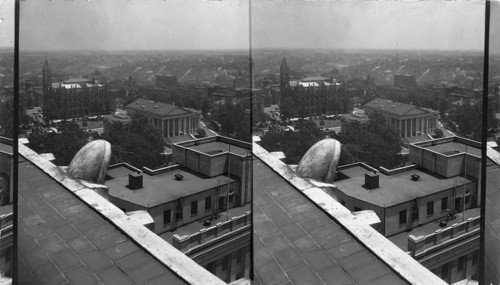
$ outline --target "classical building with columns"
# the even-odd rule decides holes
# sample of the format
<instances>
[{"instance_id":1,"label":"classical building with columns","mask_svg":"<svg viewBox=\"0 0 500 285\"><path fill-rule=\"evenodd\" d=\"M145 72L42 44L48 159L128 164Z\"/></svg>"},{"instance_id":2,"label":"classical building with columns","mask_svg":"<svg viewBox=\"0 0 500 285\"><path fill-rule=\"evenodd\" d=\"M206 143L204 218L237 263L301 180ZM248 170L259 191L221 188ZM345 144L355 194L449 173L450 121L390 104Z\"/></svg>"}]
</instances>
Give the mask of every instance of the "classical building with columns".
<instances>
[{"instance_id":1,"label":"classical building with columns","mask_svg":"<svg viewBox=\"0 0 500 285\"><path fill-rule=\"evenodd\" d=\"M401 136L404 138L411 137L434 132L437 126L438 112L430 109L423 108L413 105L393 101L386 99L377 98L364 105L364 109L367 114L378 113L384 116L388 122L400 130Z\"/></svg>"},{"instance_id":2,"label":"classical building with columns","mask_svg":"<svg viewBox=\"0 0 500 285\"><path fill-rule=\"evenodd\" d=\"M196 132L199 127L200 123L201 112L196 110L158 102L143 98L139 98L130 104L126 106L126 109L129 114L138 113L145 115L153 126L157 127L165 137L169 138Z\"/></svg>"}]
</instances>

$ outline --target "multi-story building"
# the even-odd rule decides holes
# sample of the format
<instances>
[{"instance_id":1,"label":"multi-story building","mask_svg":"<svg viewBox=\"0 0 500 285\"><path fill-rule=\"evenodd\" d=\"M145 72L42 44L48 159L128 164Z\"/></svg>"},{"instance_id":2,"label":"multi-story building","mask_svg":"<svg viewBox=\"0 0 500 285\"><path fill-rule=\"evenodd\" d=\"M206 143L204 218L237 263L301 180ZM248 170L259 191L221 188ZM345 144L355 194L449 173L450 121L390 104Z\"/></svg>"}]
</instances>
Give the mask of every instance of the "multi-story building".
<instances>
[{"instance_id":1,"label":"multi-story building","mask_svg":"<svg viewBox=\"0 0 500 285\"><path fill-rule=\"evenodd\" d=\"M167 88L165 89L172 88L177 88L178 84L177 76L173 75L156 75L155 78L155 87L158 88Z\"/></svg>"},{"instance_id":2,"label":"multi-story building","mask_svg":"<svg viewBox=\"0 0 500 285\"><path fill-rule=\"evenodd\" d=\"M80 78L67 79L61 82L52 82L52 72L46 58L42 71L43 105L44 116L48 118L58 119L62 119L78 117L82 117L86 115L100 115L109 113L110 109L106 107L106 101L108 97L108 92L106 84L99 83L92 79Z\"/></svg>"},{"instance_id":3,"label":"multi-story building","mask_svg":"<svg viewBox=\"0 0 500 285\"><path fill-rule=\"evenodd\" d=\"M342 114L340 117L340 127L342 132L348 132L352 129L354 124L358 124L361 128L365 127L369 119L367 115L363 113L359 112L354 112L350 114Z\"/></svg>"},{"instance_id":4,"label":"multi-story building","mask_svg":"<svg viewBox=\"0 0 500 285\"><path fill-rule=\"evenodd\" d=\"M394 85L395 87L404 88L412 88L417 87L416 79L414 75L408 75L398 74L394 74Z\"/></svg>"},{"instance_id":5,"label":"multi-story building","mask_svg":"<svg viewBox=\"0 0 500 285\"><path fill-rule=\"evenodd\" d=\"M251 182L251 153L250 144L223 137L211 137L172 145L172 155L175 165L155 170L144 168L142 171L124 163L108 167L106 184L109 188L109 201L127 213L138 211L146 211L152 218L150 229L220 278L227 282L249 276L250 254L250 220L250 203L252 199Z\"/></svg>"},{"instance_id":6,"label":"multi-story building","mask_svg":"<svg viewBox=\"0 0 500 285\"><path fill-rule=\"evenodd\" d=\"M297 108L297 116L315 116L325 114L329 114L346 113L350 107L348 101L349 101L345 94L345 83L342 84L331 78L319 77L307 77L297 80L291 80L285 56L284 55L280 69L281 103L287 98L292 101L295 108Z\"/></svg>"},{"instance_id":7,"label":"multi-story building","mask_svg":"<svg viewBox=\"0 0 500 285\"><path fill-rule=\"evenodd\" d=\"M354 212L370 210L377 214L381 222L377 230L403 249L409 251L413 257L450 284L465 279L477 279L478 268L477 263L479 244L479 212L480 192L478 186L480 179L481 144L477 142L457 137L442 139L411 144L409 150L409 161L411 165L390 170L380 167L379 171L362 163L356 163L339 167L339 180L335 182L335 197L348 209Z\"/></svg>"},{"instance_id":8,"label":"multi-story building","mask_svg":"<svg viewBox=\"0 0 500 285\"><path fill-rule=\"evenodd\" d=\"M433 132L437 127L438 112L433 110L419 107L413 105L393 101L388 99L376 98L364 105L365 114L369 115L373 113L377 113L382 115L386 118L387 122L400 131L402 137L404 138L416 136L423 134L428 134Z\"/></svg>"},{"instance_id":9,"label":"multi-story building","mask_svg":"<svg viewBox=\"0 0 500 285\"><path fill-rule=\"evenodd\" d=\"M159 129L162 135L167 138L190 134L196 132L200 125L200 120L201 116L200 111L163 103L143 98L139 98L125 107L129 114L139 113L147 117L151 124Z\"/></svg>"}]
</instances>

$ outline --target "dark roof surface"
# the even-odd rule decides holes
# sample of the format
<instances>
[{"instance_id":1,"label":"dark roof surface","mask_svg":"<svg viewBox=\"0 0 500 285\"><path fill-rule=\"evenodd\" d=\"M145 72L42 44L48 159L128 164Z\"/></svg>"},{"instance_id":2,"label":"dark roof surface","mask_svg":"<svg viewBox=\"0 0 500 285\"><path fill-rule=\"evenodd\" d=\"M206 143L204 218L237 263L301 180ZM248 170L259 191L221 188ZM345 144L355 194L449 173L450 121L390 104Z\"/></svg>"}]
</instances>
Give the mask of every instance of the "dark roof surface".
<instances>
[{"instance_id":1,"label":"dark roof surface","mask_svg":"<svg viewBox=\"0 0 500 285\"><path fill-rule=\"evenodd\" d=\"M114 226L49 176L29 162L23 160L19 165L18 236L18 284L178 284L186 283L162 263L152 257Z\"/></svg>"},{"instance_id":2,"label":"dark roof surface","mask_svg":"<svg viewBox=\"0 0 500 285\"><path fill-rule=\"evenodd\" d=\"M177 169L154 175L142 174L143 178L143 188L135 190L131 190L126 187L129 183L128 174L136 173L122 165L108 170L107 175L114 178L105 182L109 189L109 195L118 198L146 207L152 207L169 202L214 188L219 185L225 185L236 181L223 175L210 178L203 178L192 173L181 169ZM182 175L183 179L179 181L174 178L178 174Z\"/></svg>"},{"instance_id":3,"label":"dark roof surface","mask_svg":"<svg viewBox=\"0 0 500 285\"><path fill-rule=\"evenodd\" d=\"M406 202L411 201L419 197L423 197L466 184L472 183L471 180L461 177L452 177L450 178L438 177L418 169L413 169L402 172L389 175L379 172L379 187L374 189L368 190L363 187L365 180L364 174L371 172L360 166L355 166L345 169L338 171L350 177L346 179L334 182L339 190L351 197L382 207L388 207ZM419 175L419 181L413 181L410 176L414 174Z\"/></svg>"},{"instance_id":4,"label":"dark roof surface","mask_svg":"<svg viewBox=\"0 0 500 285\"><path fill-rule=\"evenodd\" d=\"M213 141L209 142L204 142L197 145L187 146L183 146L181 143L181 146L194 150L207 154L215 155L218 151L226 152L229 151L233 154L236 154L242 156L247 156L249 152L249 151L241 147L219 141Z\"/></svg>"},{"instance_id":5,"label":"dark roof surface","mask_svg":"<svg viewBox=\"0 0 500 285\"><path fill-rule=\"evenodd\" d=\"M323 212L259 159L254 159L254 166L254 270L255 274L253 284L407 284L405 280L398 275L388 266L377 258L358 242L336 222Z\"/></svg>"},{"instance_id":6,"label":"dark roof surface","mask_svg":"<svg viewBox=\"0 0 500 285\"><path fill-rule=\"evenodd\" d=\"M175 115L197 114L197 113L189 109L177 106L154 101L143 98L140 98L126 106L126 109L129 109L137 111L145 112L153 114L160 116Z\"/></svg>"},{"instance_id":7,"label":"dark roof surface","mask_svg":"<svg viewBox=\"0 0 500 285\"><path fill-rule=\"evenodd\" d=\"M394 115L400 116L408 113L411 111L412 114L428 114L432 113L429 110L417 107L417 106L393 101L388 99L376 98L364 105L364 107L372 108L387 113Z\"/></svg>"},{"instance_id":8,"label":"dark roof surface","mask_svg":"<svg viewBox=\"0 0 500 285\"><path fill-rule=\"evenodd\" d=\"M485 277L484 284L500 284L500 227L500 185L499 166L488 160L488 163L486 177L487 181L486 192L486 197L485 212L486 218L485 225L486 223L485 232L485 271L484 275Z\"/></svg>"}]
</instances>

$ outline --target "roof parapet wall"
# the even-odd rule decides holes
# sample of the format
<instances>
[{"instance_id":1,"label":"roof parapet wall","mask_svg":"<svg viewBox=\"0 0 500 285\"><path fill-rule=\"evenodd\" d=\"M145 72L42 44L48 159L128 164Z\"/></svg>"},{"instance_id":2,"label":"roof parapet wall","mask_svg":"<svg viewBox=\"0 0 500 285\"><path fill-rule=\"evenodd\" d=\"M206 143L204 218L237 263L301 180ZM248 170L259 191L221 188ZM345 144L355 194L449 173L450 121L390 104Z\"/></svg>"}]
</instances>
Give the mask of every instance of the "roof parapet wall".
<instances>
[{"instance_id":1,"label":"roof parapet wall","mask_svg":"<svg viewBox=\"0 0 500 285\"><path fill-rule=\"evenodd\" d=\"M335 220L347 231L369 250L390 267L400 276L411 284L420 284L424 285L435 284L447 284L441 279L435 275L369 225L361 221L347 209L321 189L315 186L306 180L298 177L292 169L257 144L253 143L253 153L261 160L277 173L290 183L296 189L304 194L309 200Z\"/></svg>"}]
</instances>

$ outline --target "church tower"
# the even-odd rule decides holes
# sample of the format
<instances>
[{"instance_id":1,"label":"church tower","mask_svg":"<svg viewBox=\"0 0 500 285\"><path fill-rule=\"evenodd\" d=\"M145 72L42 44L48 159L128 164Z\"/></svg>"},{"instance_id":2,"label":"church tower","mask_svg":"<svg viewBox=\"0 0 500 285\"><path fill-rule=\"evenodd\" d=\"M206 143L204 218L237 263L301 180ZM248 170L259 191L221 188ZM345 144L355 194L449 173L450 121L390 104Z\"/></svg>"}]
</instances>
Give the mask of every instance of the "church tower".
<instances>
[{"instance_id":1,"label":"church tower","mask_svg":"<svg viewBox=\"0 0 500 285\"><path fill-rule=\"evenodd\" d=\"M42 82L44 95L46 96L50 87L51 87L52 80L51 71L47 58L46 56L42 70Z\"/></svg>"},{"instance_id":2,"label":"church tower","mask_svg":"<svg viewBox=\"0 0 500 285\"><path fill-rule=\"evenodd\" d=\"M283 54L282 62L280 68L280 79L281 91L283 91L289 84L290 79L289 72L289 68L287 65L286 57L285 56L285 51Z\"/></svg>"}]
</instances>

